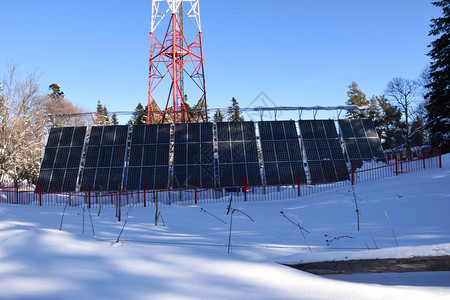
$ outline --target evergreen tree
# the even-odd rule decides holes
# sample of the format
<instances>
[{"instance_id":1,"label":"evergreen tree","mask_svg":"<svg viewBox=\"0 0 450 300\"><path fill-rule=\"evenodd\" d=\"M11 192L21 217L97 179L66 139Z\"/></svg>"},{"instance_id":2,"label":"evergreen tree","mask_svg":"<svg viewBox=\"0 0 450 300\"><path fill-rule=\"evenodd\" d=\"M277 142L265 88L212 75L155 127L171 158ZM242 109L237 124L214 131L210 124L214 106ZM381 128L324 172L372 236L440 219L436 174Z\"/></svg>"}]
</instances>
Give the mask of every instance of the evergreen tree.
<instances>
[{"instance_id":1,"label":"evergreen tree","mask_svg":"<svg viewBox=\"0 0 450 300\"><path fill-rule=\"evenodd\" d=\"M433 36L437 38L428 46L432 48L428 54L432 61L429 74L431 82L425 86L429 91L426 96L428 103L426 107L427 111L427 128L429 129L431 141L435 145L442 143L442 149L444 153L450 151L450 56L450 0L439 0L431 3L437 7L441 7L443 12L443 16L431 20L429 36Z\"/></svg>"},{"instance_id":2,"label":"evergreen tree","mask_svg":"<svg viewBox=\"0 0 450 300\"><path fill-rule=\"evenodd\" d=\"M232 105L228 107L228 112L229 118L228 116L228 121L233 122L240 122L244 121L244 118L242 117L242 113L239 106L238 102L233 96L232 101Z\"/></svg>"},{"instance_id":3,"label":"evergreen tree","mask_svg":"<svg viewBox=\"0 0 450 300\"><path fill-rule=\"evenodd\" d=\"M98 100L97 109L95 115L95 119L94 124L100 126L111 125L112 123L107 108L101 104L100 100Z\"/></svg>"},{"instance_id":4,"label":"evergreen tree","mask_svg":"<svg viewBox=\"0 0 450 300\"><path fill-rule=\"evenodd\" d=\"M218 123L216 122L222 122L224 121L224 117L220 110L218 108L213 117L214 121L214 122Z\"/></svg>"},{"instance_id":5,"label":"evergreen tree","mask_svg":"<svg viewBox=\"0 0 450 300\"><path fill-rule=\"evenodd\" d=\"M366 99L366 95L359 88L357 83L353 81L349 87L348 85L349 90L347 93L348 99L346 102L347 105L351 105L366 106L370 105L372 103L370 101ZM352 119L357 118L367 118L368 116L367 112L364 110L355 109L351 110L348 110L347 115L347 117Z\"/></svg>"},{"instance_id":6,"label":"evergreen tree","mask_svg":"<svg viewBox=\"0 0 450 300\"><path fill-rule=\"evenodd\" d=\"M133 114L132 120L131 120L133 124L147 124L148 116L148 106L145 107L145 109L141 103L138 103Z\"/></svg>"},{"instance_id":7,"label":"evergreen tree","mask_svg":"<svg viewBox=\"0 0 450 300\"><path fill-rule=\"evenodd\" d=\"M377 96L376 99L378 103L381 110L379 119L377 122L377 128L378 134L381 139L382 143L384 149L390 149L404 145L406 143L406 139L404 133L406 126L405 122L401 121L402 115L400 110L394 105L390 104L387 98L383 95L384 96Z\"/></svg>"},{"instance_id":8,"label":"evergreen tree","mask_svg":"<svg viewBox=\"0 0 450 300\"><path fill-rule=\"evenodd\" d=\"M116 113L113 113L111 117L111 121L112 125L119 125L119 121Z\"/></svg>"}]
</instances>

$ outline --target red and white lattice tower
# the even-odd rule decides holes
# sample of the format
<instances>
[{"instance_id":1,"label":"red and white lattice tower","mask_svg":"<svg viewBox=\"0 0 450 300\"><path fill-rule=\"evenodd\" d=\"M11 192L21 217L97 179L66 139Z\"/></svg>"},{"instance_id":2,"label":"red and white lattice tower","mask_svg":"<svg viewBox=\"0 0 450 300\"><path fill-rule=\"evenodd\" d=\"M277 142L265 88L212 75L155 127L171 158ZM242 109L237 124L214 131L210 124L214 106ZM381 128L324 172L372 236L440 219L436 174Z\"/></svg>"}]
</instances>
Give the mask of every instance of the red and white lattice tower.
<instances>
[{"instance_id":1,"label":"red and white lattice tower","mask_svg":"<svg viewBox=\"0 0 450 300\"><path fill-rule=\"evenodd\" d=\"M148 101L148 123L172 122L173 123L207 121L207 110L203 58L199 0L152 0L151 37L149 78ZM197 102L195 106L190 108L185 97L185 88L189 98ZM156 100L166 101L164 110L160 110ZM155 30L161 26L161 33L156 36ZM186 22L188 26L184 27L184 17L191 22Z\"/></svg>"}]
</instances>

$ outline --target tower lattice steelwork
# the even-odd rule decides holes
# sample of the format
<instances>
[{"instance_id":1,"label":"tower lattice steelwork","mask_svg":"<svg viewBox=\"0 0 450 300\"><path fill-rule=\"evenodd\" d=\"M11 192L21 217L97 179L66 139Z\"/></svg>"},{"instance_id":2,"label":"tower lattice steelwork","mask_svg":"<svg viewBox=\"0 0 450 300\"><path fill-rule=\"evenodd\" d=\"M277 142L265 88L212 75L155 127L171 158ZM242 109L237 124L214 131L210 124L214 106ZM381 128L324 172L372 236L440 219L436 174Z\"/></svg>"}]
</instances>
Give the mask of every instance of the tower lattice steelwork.
<instances>
[{"instance_id":1,"label":"tower lattice steelwork","mask_svg":"<svg viewBox=\"0 0 450 300\"><path fill-rule=\"evenodd\" d=\"M207 110L202 45L202 34L200 18L199 0L152 0L151 37L149 78L148 101L148 123L160 123L169 121L173 123L207 121ZM164 35L162 30L157 36L154 31L159 27L163 27L167 23L167 28ZM192 107L188 106L186 94L197 103ZM157 100L162 103L166 102L163 111L157 104ZM188 21L185 29L184 19Z\"/></svg>"}]
</instances>

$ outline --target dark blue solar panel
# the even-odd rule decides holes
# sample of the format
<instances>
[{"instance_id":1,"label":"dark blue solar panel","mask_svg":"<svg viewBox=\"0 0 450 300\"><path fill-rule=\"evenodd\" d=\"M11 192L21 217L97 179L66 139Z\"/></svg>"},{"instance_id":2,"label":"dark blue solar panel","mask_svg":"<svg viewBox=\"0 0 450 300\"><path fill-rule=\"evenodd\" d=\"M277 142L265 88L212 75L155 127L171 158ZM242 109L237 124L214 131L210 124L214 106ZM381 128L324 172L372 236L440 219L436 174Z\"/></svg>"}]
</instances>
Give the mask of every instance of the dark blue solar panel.
<instances>
[{"instance_id":1,"label":"dark blue solar panel","mask_svg":"<svg viewBox=\"0 0 450 300\"><path fill-rule=\"evenodd\" d=\"M316 140L316 142L317 150L319 154L319 159L322 160L326 159L330 159L332 158L331 155L328 142L326 139L325 139Z\"/></svg>"},{"instance_id":2,"label":"dark blue solar panel","mask_svg":"<svg viewBox=\"0 0 450 300\"><path fill-rule=\"evenodd\" d=\"M247 167L248 181L247 183L250 185L260 185L261 183L261 176L259 163L249 163L245 166Z\"/></svg>"},{"instance_id":3,"label":"dark blue solar panel","mask_svg":"<svg viewBox=\"0 0 450 300\"><path fill-rule=\"evenodd\" d=\"M188 165L187 168L187 172L188 176L187 180L188 188L198 187L201 186L201 175L200 171L201 169L200 165Z\"/></svg>"},{"instance_id":4,"label":"dark blue solar panel","mask_svg":"<svg viewBox=\"0 0 450 300\"><path fill-rule=\"evenodd\" d=\"M264 165L264 170L266 177L266 181L268 185L273 185L278 184L280 183L278 175L278 168L277 163L273 162L265 162Z\"/></svg>"},{"instance_id":5,"label":"dark blue solar panel","mask_svg":"<svg viewBox=\"0 0 450 300\"><path fill-rule=\"evenodd\" d=\"M157 166L155 172L155 188L158 189L168 189L168 166Z\"/></svg>"},{"instance_id":6,"label":"dark blue solar panel","mask_svg":"<svg viewBox=\"0 0 450 300\"><path fill-rule=\"evenodd\" d=\"M350 120L351 125L356 138L364 138L366 137L364 128L362 123L361 120L357 119L354 119Z\"/></svg>"},{"instance_id":7,"label":"dark blue solar panel","mask_svg":"<svg viewBox=\"0 0 450 300\"><path fill-rule=\"evenodd\" d=\"M273 139L276 140L284 140L286 139L285 136L283 122L281 121L275 121L271 122L272 127Z\"/></svg>"},{"instance_id":8,"label":"dark blue solar panel","mask_svg":"<svg viewBox=\"0 0 450 300\"><path fill-rule=\"evenodd\" d=\"M166 144L170 143L170 124L159 124L158 127L158 138L157 142L161 144Z\"/></svg>"},{"instance_id":9,"label":"dark blue solar panel","mask_svg":"<svg viewBox=\"0 0 450 300\"><path fill-rule=\"evenodd\" d=\"M187 162L187 144L181 144L175 143L174 146L174 159L173 161L174 165L185 165Z\"/></svg>"},{"instance_id":10,"label":"dark blue solar panel","mask_svg":"<svg viewBox=\"0 0 450 300\"><path fill-rule=\"evenodd\" d=\"M282 184L290 184L294 183L291 167L291 164L288 162L280 162L282 163L278 163L278 168L280 180L281 185Z\"/></svg>"},{"instance_id":11,"label":"dark blue solar panel","mask_svg":"<svg viewBox=\"0 0 450 300\"><path fill-rule=\"evenodd\" d=\"M242 122L243 135L243 139L246 141L251 141L256 140L255 129L254 123L252 122Z\"/></svg>"},{"instance_id":12,"label":"dark blue solar panel","mask_svg":"<svg viewBox=\"0 0 450 300\"><path fill-rule=\"evenodd\" d=\"M81 186L80 190L83 191L94 190L94 186L96 170L95 168L85 168L83 171L83 175L82 179Z\"/></svg>"},{"instance_id":13,"label":"dark blue solar panel","mask_svg":"<svg viewBox=\"0 0 450 300\"><path fill-rule=\"evenodd\" d=\"M71 147L70 150L67 166L67 168L73 168L77 170L77 174L80 166L80 159L82 155L82 152L83 148L81 147Z\"/></svg>"},{"instance_id":14,"label":"dark blue solar panel","mask_svg":"<svg viewBox=\"0 0 450 300\"><path fill-rule=\"evenodd\" d=\"M350 179L349 178L349 174L346 162L345 160L333 160L334 164L338 181L342 181Z\"/></svg>"},{"instance_id":15,"label":"dark blue solar panel","mask_svg":"<svg viewBox=\"0 0 450 300\"><path fill-rule=\"evenodd\" d=\"M194 143L192 144L188 144L187 147L188 150L187 153L188 154L187 161L188 164L200 164L200 158L201 154L200 147L200 143Z\"/></svg>"},{"instance_id":16,"label":"dark blue solar panel","mask_svg":"<svg viewBox=\"0 0 450 300\"><path fill-rule=\"evenodd\" d=\"M232 159L233 163L236 163L245 162L244 147L243 143L241 142L232 142L231 145L232 155Z\"/></svg>"},{"instance_id":17,"label":"dark blue solar panel","mask_svg":"<svg viewBox=\"0 0 450 300\"><path fill-rule=\"evenodd\" d=\"M141 166L142 162L143 145L132 145L131 147L130 154L129 165L132 166Z\"/></svg>"},{"instance_id":18,"label":"dark blue solar panel","mask_svg":"<svg viewBox=\"0 0 450 300\"><path fill-rule=\"evenodd\" d=\"M80 147L84 146L86 135L86 127L82 126L84 127L75 127L72 141L72 145L73 147L77 147L80 146Z\"/></svg>"},{"instance_id":19,"label":"dark blue solar panel","mask_svg":"<svg viewBox=\"0 0 450 300\"><path fill-rule=\"evenodd\" d=\"M213 124L211 123L200 123L201 125L201 142L206 143L212 143L213 141Z\"/></svg>"},{"instance_id":20,"label":"dark blue solar panel","mask_svg":"<svg viewBox=\"0 0 450 300\"><path fill-rule=\"evenodd\" d=\"M229 123L230 129L230 137L231 141L242 141L243 139L243 134L242 129L241 122L231 122Z\"/></svg>"},{"instance_id":21,"label":"dark blue solar panel","mask_svg":"<svg viewBox=\"0 0 450 300\"><path fill-rule=\"evenodd\" d=\"M57 148L46 148L45 151L43 161L42 159L41 169L52 169L54 164L55 158L56 158Z\"/></svg>"},{"instance_id":22,"label":"dark blue solar panel","mask_svg":"<svg viewBox=\"0 0 450 300\"><path fill-rule=\"evenodd\" d=\"M361 156L362 159L367 159L369 160L373 158L373 156L368 142L367 139L356 139L357 143Z\"/></svg>"},{"instance_id":23,"label":"dark blue solar panel","mask_svg":"<svg viewBox=\"0 0 450 300\"><path fill-rule=\"evenodd\" d=\"M322 172L322 168L320 162L321 161L308 161L308 164L310 173L311 181L313 184L324 183L324 176Z\"/></svg>"},{"instance_id":24,"label":"dark blue solar panel","mask_svg":"<svg viewBox=\"0 0 450 300\"><path fill-rule=\"evenodd\" d=\"M214 151L213 144L211 143L202 143L201 146L201 164L213 164L214 162Z\"/></svg>"},{"instance_id":25,"label":"dark blue solar panel","mask_svg":"<svg viewBox=\"0 0 450 300\"><path fill-rule=\"evenodd\" d=\"M65 169L53 169L52 176L49 189L50 192L61 192L63 187L63 182L65 173Z\"/></svg>"},{"instance_id":26,"label":"dark blue solar panel","mask_svg":"<svg viewBox=\"0 0 450 300\"><path fill-rule=\"evenodd\" d=\"M201 141L200 124L201 123L189 123L188 126L188 142L191 143L198 143Z\"/></svg>"},{"instance_id":27,"label":"dark blue solar panel","mask_svg":"<svg viewBox=\"0 0 450 300\"><path fill-rule=\"evenodd\" d=\"M47 143L47 148L50 147L58 147L59 141L61 136L62 128L60 127L56 127L58 128L51 128L50 131Z\"/></svg>"},{"instance_id":28,"label":"dark blue solar panel","mask_svg":"<svg viewBox=\"0 0 450 300\"><path fill-rule=\"evenodd\" d=\"M87 168L92 167L96 167L97 165L98 158L99 154L99 151L100 147L96 146L89 146L87 149L85 163L85 167Z\"/></svg>"},{"instance_id":29,"label":"dark blue solar panel","mask_svg":"<svg viewBox=\"0 0 450 300\"><path fill-rule=\"evenodd\" d=\"M143 167L141 170L141 176L140 181L141 179L141 185L140 189L151 190L155 188L155 167L153 166L149 167Z\"/></svg>"},{"instance_id":30,"label":"dark blue solar panel","mask_svg":"<svg viewBox=\"0 0 450 300\"><path fill-rule=\"evenodd\" d=\"M217 137L218 141L230 141L229 123L227 122L218 122L216 123L217 131Z\"/></svg>"},{"instance_id":31,"label":"dark blue solar panel","mask_svg":"<svg viewBox=\"0 0 450 300\"><path fill-rule=\"evenodd\" d=\"M108 185L108 190L112 191L115 190L119 190L123 187L122 186L123 168L111 168L110 171Z\"/></svg>"},{"instance_id":32,"label":"dark blue solar panel","mask_svg":"<svg viewBox=\"0 0 450 300\"><path fill-rule=\"evenodd\" d=\"M327 138L330 139L338 138L337 131L336 132L335 122L332 120L322 120L323 123Z\"/></svg>"},{"instance_id":33,"label":"dark blue solar panel","mask_svg":"<svg viewBox=\"0 0 450 300\"><path fill-rule=\"evenodd\" d=\"M54 168L66 168L67 164L68 157L69 153L69 147L65 147L63 148L58 148L58 149L55 162L54 164Z\"/></svg>"},{"instance_id":34,"label":"dark blue solar panel","mask_svg":"<svg viewBox=\"0 0 450 300\"><path fill-rule=\"evenodd\" d=\"M288 140L297 140L298 142L298 136L294 121L283 121L284 126L285 130L286 138Z\"/></svg>"},{"instance_id":35,"label":"dark blue solar panel","mask_svg":"<svg viewBox=\"0 0 450 300\"><path fill-rule=\"evenodd\" d=\"M306 183L307 181L305 172L303 162L293 162L291 163L291 167L293 174L294 178L294 182L298 183L298 182L302 183Z\"/></svg>"},{"instance_id":36,"label":"dark blue solar panel","mask_svg":"<svg viewBox=\"0 0 450 300\"><path fill-rule=\"evenodd\" d=\"M129 167L127 178L127 190L140 190L141 188L140 182L141 178L141 168L139 167L131 167L130 169Z\"/></svg>"},{"instance_id":37,"label":"dark blue solar panel","mask_svg":"<svg viewBox=\"0 0 450 300\"><path fill-rule=\"evenodd\" d=\"M218 145L218 155L219 163L231 163L231 144L228 142L219 142Z\"/></svg>"},{"instance_id":38,"label":"dark blue solar panel","mask_svg":"<svg viewBox=\"0 0 450 300\"><path fill-rule=\"evenodd\" d=\"M132 145L139 144L143 144L144 141L145 129L146 126L142 124L138 125L134 125L132 128Z\"/></svg>"},{"instance_id":39,"label":"dark blue solar panel","mask_svg":"<svg viewBox=\"0 0 450 300\"><path fill-rule=\"evenodd\" d=\"M287 143L284 141L279 141L274 143L277 160L278 161L290 161L289 154L287 146Z\"/></svg>"},{"instance_id":40,"label":"dark blue solar panel","mask_svg":"<svg viewBox=\"0 0 450 300\"><path fill-rule=\"evenodd\" d=\"M175 124L174 135L174 139L175 143L187 143L188 141L188 124L186 123L177 123L179 124Z\"/></svg>"},{"instance_id":41,"label":"dark blue solar panel","mask_svg":"<svg viewBox=\"0 0 450 300\"><path fill-rule=\"evenodd\" d=\"M98 167L110 167L111 164L112 152L113 147L108 145L106 146L101 146L100 148L100 152L98 162Z\"/></svg>"},{"instance_id":42,"label":"dark blue solar panel","mask_svg":"<svg viewBox=\"0 0 450 300\"><path fill-rule=\"evenodd\" d=\"M160 165L160 166L169 164L169 155L170 145L168 144L160 144L156 146L156 165Z\"/></svg>"},{"instance_id":43,"label":"dark blue solar panel","mask_svg":"<svg viewBox=\"0 0 450 300\"><path fill-rule=\"evenodd\" d=\"M94 189L97 191L104 191L108 190L108 185L109 173L110 169L108 168L98 168L96 172L96 178L94 186Z\"/></svg>"},{"instance_id":44,"label":"dark blue solar panel","mask_svg":"<svg viewBox=\"0 0 450 300\"><path fill-rule=\"evenodd\" d=\"M37 191L46 192L48 191L50 183L52 171L51 169L41 169L39 175L38 182L36 188Z\"/></svg>"},{"instance_id":45,"label":"dark blue solar panel","mask_svg":"<svg viewBox=\"0 0 450 300\"><path fill-rule=\"evenodd\" d=\"M59 143L59 147L70 147L72 142L74 128L72 127L63 127L61 137Z\"/></svg>"},{"instance_id":46,"label":"dark blue solar panel","mask_svg":"<svg viewBox=\"0 0 450 300\"><path fill-rule=\"evenodd\" d=\"M370 119L363 119L361 120L364 127L366 136L369 138L378 138L378 135L375 128L373 121Z\"/></svg>"},{"instance_id":47,"label":"dark blue solar panel","mask_svg":"<svg viewBox=\"0 0 450 300\"><path fill-rule=\"evenodd\" d=\"M311 120L311 123L315 139L319 139L326 138L325 130L323 124L322 120Z\"/></svg>"},{"instance_id":48,"label":"dark blue solar panel","mask_svg":"<svg viewBox=\"0 0 450 300\"><path fill-rule=\"evenodd\" d=\"M104 126L103 130L102 141L102 145L113 145L115 140L115 132L116 126Z\"/></svg>"},{"instance_id":49,"label":"dark blue solar panel","mask_svg":"<svg viewBox=\"0 0 450 300\"><path fill-rule=\"evenodd\" d=\"M271 122L263 121L259 121L261 122L258 122L259 131L261 140L263 141L268 140L273 140L271 125Z\"/></svg>"},{"instance_id":50,"label":"dark blue solar panel","mask_svg":"<svg viewBox=\"0 0 450 300\"><path fill-rule=\"evenodd\" d=\"M62 192L68 192L75 191L76 189L78 177L78 169L67 169L65 173L63 185L62 190Z\"/></svg>"},{"instance_id":51,"label":"dark blue solar panel","mask_svg":"<svg viewBox=\"0 0 450 300\"><path fill-rule=\"evenodd\" d=\"M276 161L275 150L274 142L272 141L261 141L261 144L264 162L272 162Z\"/></svg>"},{"instance_id":52,"label":"dark blue solar panel","mask_svg":"<svg viewBox=\"0 0 450 300\"><path fill-rule=\"evenodd\" d=\"M336 182L337 180L333 162L330 160L323 160L319 163L321 163L321 166L324 177L324 181L327 183L332 182Z\"/></svg>"},{"instance_id":53,"label":"dark blue solar panel","mask_svg":"<svg viewBox=\"0 0 450 300\"><path fill-rule=\"evenodd\" d=\"M369 138L368 141L371 149L374 156L375 157L378 159L384 160L385 158L385 156L379 139L377 138Z\"/></svg>"},{"instance_id":54,"label":"dark blue solar panel","mask_svg":"<svg viewBox=\"0 0 450 300\"><path fill-rule=\"evenodd\" d=\"M353 130L349 120L345 119L346 120L339 120L339 126L342 134L344 138L353 138L354 136Z\"/></svg>"},{"instance_id":55,"label":"dark blue solar panel","mask_svg":"<svg viewBox=\"0 0 450 300\"><path fill-rule=\"evenodd\" d=\"M210 187L214 187L214 165L210 164L212 165L202 165L201 168L201 174L202 178L201 187L206 188Z\"/></svg>"},{"instance_id":56,"label":"dark blue solar panel","mask_svg":"<svg viewBox=\"0 0 450 300\"><path fill-rule=\"evenodd\" d=\"M233 164L233 173L234 185L239 185L241 186L247 184L246 169L245 165L244 163L241 163L237 164Z\"/></svg>"},{"instance_id":57,"label":"dark blue solar panel","mask_svg":"<svg viewBox=\"0 0 450 300\"><path fill-rule=\"evenodd\" d=\"M156 164L156 145L145 145L144 148L143 156L143 160L142 165L145 166L152 166Z\"/></svg>"},{"instance_id":58,"label":"dark blue solar panel","mask_svg":"<svg viewBox=\"0 0 450 300\"><path fill-rule=\"evenodd\" d=\"M246 162L257 162L259 161L258 154L257 146L255 141L246 141L245 143L244 141L245 154L246 158Z\"/></svg>"},{"instance_id":59,"label":"dark blue solar panel","mask_svg":"<svg viewBox=\"0 0 450 300\"><path fill-rule=\"evenodd\" d=\"M157 142L158 127L162 125L154 124L150 124L152 125L144 125L145 127L145 132L143 144L156 144Z\"/></svg>"},{"instance_id":60,"label":"dark blue solar panel","mask_svg":"<svg viewBox=\"0 0 450 300\"><path fill-rule=\"evenodd\" d=\"M319 160L318 152L317 151L316 144L314 140L304 140L303 142L305 149L307 160Z\"/></svg>"},{"instance_id":61,"label":"dark blue solar panel","mask_svg":"<svg viewBox=\"0 0 450 300\"><path fill-rule=\"evenodd\" d=\"M339 140L335 139L329 139L328 142L331 152L331 157L332 155L333 160L340 159L344 160L344 157L341 145L340 144Z\"/></svg>"},{"instance_id":62,"label":"dark blue solar panel","mask_svg":"<svg viewBox=\"0 0 450 300\"><path fill-rule=\"evenodd\" d=\"M219 165L220 185L224 187L227 186L233 186L233 179L232 164L219 164Z\"/></svg>"},{"instance_id":63,"label":"dark blue solar panel","mask_svg":"<svg viewBox=\"0 0 450 300\"><path fill-rule=\"evenodd\" d=\"M101 143L102 138L103 126L93 126L91 129L90 137L89 138L89 146L94 145L100 145Z\"/></svg>"},{"instance_id":64,"label":"dark blue solar panel","mask_svg":"<svg viewBox=\"0 0 450 300\"><path fill-rule=\"evenodd\" d=\"M126 147L125 145L121 145L119 146L115 146L113 147L113 151L111 165L113 167L122 167L124 166L125 156Z\"/></svg>"},{"instance_id":65,"label":"dark blue solar panel","mask_svg":"<svg viewBox=\"0 0 450 300\"><path fill-rule=\"evenodd\" d=\"M314 135L311 123L311 121L307 120L300 120L299 122L301 135L303 140L308 139L314 139Z\"/></svg>"},{"instance_id":66,"label":"dark blue solar panel","mask_svg":"<svg viewBox=\"0 0 450 300\"><path fill-rule=\"evenodd\" d=\"M299 143L298 139L294 140L288 140L287 143L289 151L290 159L290 161L301 161L303 160L302 156L302 152L301 152Z\"/></svg>"},{"instance_id":67,"label":"dark blue solar panel","mask_svg":"<svg viewBox=\"0 0 450 300\"><path fill-rule=\"evenodd\" d=\"M117 145L117 144L124 145L126 144L128 138L128 134L129 128L127 125L122 125L120 126L114 126L115 128L115 137L114 144Z\"/></svg>"},{"instance_id":68,"label":"dark blue solar panel","mask_svg":"<svg viewBox=\"0 0 450 300\"><path fill-rule=\"evenodd\" d=\"M361 155L360 155L358 147L356 143L356 139L345 139L346 149L347 152L349 157L351 160L356 159L361 159Z\"/></svg>"},{"instance_id":69,"label":"dark blue solar panel","mask_svg":"<svg viewBox=\"0 0 450 300\"><path fill-rule=\"evenodd\" d=\"M187 173L187 169L186 165L175 165L173 169L173 188L186 188L187 180L187 176L186 171Z\"/></svg>"}]
</instances>

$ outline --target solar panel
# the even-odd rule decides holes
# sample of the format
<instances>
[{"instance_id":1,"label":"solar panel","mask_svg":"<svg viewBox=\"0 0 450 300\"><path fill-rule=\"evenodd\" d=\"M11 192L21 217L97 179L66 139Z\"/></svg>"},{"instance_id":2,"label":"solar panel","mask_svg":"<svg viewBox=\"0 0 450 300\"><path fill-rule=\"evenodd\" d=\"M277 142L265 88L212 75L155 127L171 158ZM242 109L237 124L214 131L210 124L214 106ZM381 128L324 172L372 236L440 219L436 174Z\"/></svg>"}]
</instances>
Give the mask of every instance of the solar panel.
<instances>
[{"instance_id":1,"label":"solar panel","mask_svg":"<svg viewBox=\"0 0 450 300\"><path fill-rule=\"evenodd\" d=\"M375 159L385 161L385 156L373 122L371 119L347 119L345 120L339 120L339 124L342 135L343 135L346 147L346 151L355 168L358 168L362 166L362 161L367 161Z\"/></svg>"},{"instance_id":2,"label":"solar panel","mask_svg":"<svg viewBox=\"0 0 450 300\"><path fill-rule=\"evenodd\" d=\"M121 189L122 185L126 156L129 127L126 125L120 125L116 126L92 126L89 141L86 152L86 156L84 166L81 183L80 191L112 191Z\"/></svg>"},{"instance_id":3,"label":"solar panel","mask_svg":"<svg viewBox=\"0 0 450 300\"><path fill-rule=\"evenodd\" d=\"M214 157L213 134L213 123L183 123L181 124L175 124L174 139L174 159L173 188L214 187Z\"/></svg>"},{"instance_id":4,"label":"solar panel","mask_svg":"<svg viewBox=\"0 0 450 300\"><path fill-rule=\"evenodd\" d=\"M86 134L86 126L80 127L59 127L51 128L46 146L36 189L45 192L71 192L76 191L78 181L78 177Z\"/></svg>"},{"instance_id":5,"label":"solar panel","mask_svg":"<svg viewBox=\"0 0 450 300\"><path fill-rule=\"evenodd\" d=\"M169 181L169 162L170 140L170 124L140 124L132 126L131 143L129 161L130 168L127 170L126 184L126 190L142 190L167 189ZM182 157L174 157L178 160L183 159ZM122 138L126 133L122 132L121 135ZM116 155L120 156L121 152ZM182 136L180 134L178 138Z\"/></svg>"},{"instance_id":6,"label":"solar panel","mask_svg":"<svg viewBox=\"0 0 450 300\"><path fill-rule=\"evenodd\" d=\"M258 123L261 141L261 146L264 165L264 172L267 184L271 185L278 184L290 184L297 183L300 178L300 183L305 183L306 179L298 137L294 121L263 121Z\"/></svg>"},{"instance_id":7,"label":"solar panel","mask_svg":"<svg viewBox=\"0 0 450 300\"><path fill-rule=\"evenodd\" d=\"M302 140L310 172L312 184L333 182L348 179L348 171L343 154L343 150L339 141L334 121L332 120L314 120L310 121L301 119L300 124ZM345 164L341 164L343 160Z\"/></svg>"},{"instance_id":8,"label":"solar panel","mask_svg":"<svg viewBox=\"0 0 450 300\"><path fill-rule=\"evenodd\" d=\"M255 126L253 122L217 122L218 155L220 186L242 186L246 184L260 184L261 180L259 170L259 160L256 142Z\"/></svg>"}]
</instances>

